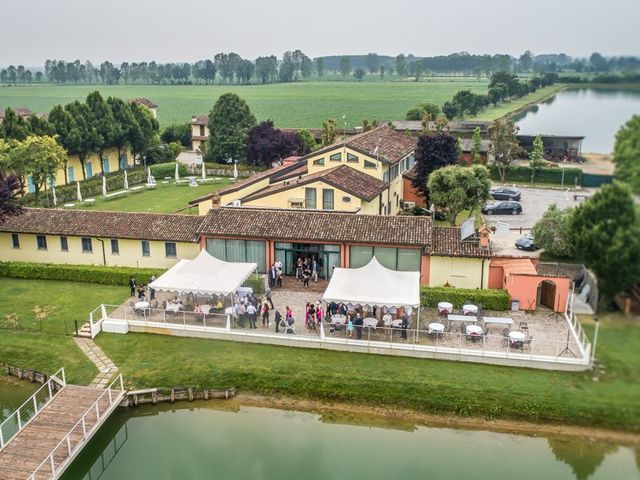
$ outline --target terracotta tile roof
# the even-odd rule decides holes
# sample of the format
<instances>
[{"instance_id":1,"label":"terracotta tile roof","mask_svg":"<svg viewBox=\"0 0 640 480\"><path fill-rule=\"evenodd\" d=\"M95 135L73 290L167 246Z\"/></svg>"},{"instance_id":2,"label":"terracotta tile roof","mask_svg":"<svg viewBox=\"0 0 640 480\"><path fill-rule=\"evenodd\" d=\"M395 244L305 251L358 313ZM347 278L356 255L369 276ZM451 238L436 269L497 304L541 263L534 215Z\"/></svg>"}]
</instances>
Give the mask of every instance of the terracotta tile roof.
<instances>
[{"instance_id":1,"label":"terracotta tile roof","mask_svg":"<svg viewBox=\"0 0 640 480\"><path fill-rule=\"evenodd\" d=\"M320 171L303 177L299 179L294 179L290 181L273 185L247 196L242 199L243 202L258 199L279 192L284 191L317 181L322 181L330 185L353 195L368 202L374 199L389 186L381 180L353 168L347 165L340 165L335 167Z\"/></svg>"},{"instance_id":2,"label":"terracotta tile roof","mask_svg":"<svg viewBox=\"0 0 640 480\"><path fill-rule=\"evenodd\" d=\"M386 159L388 163L396 163L415 150L417 143L417 138L414 136L409 136L404 133L392 129L386 126L383 126L355 136L347 140L347 146L348 146L366 153L371 156L376 157L375 151L378 146L377 156L382 159Z\"/></svg>"},{"instance_id":3,"label":"terracotta tile roof","mask_svg":"<svg viewBox=\"0 0 640 480\"><path fill-rule=\"evenodd\" d=\"M490 249L480 248L478 240L476 236L475 240L462 241L460 237L460 229L457 227L433 227L433 242L431 251L431 255L438 256L468 257L485 258L489 258L491 255Z\"/></svg>"},{"instance_id":4,"label":"terracotta tile roof","mask_svg":"<svg viewBox=\"0 0 640 480\"><path fill-rule=\"evenodd\" d=\"M192 118L190 124L193 125L208 125L208 115L200 115L198 116L192 116Z\"/></svg>"},{"instance_id":5,"label":"terracotta tile roof","mask_svg":"<svg viewBox=\"0 0 640 480\"><path fill-rule=\"evenodd\" d=\"M143 105L151 109L156 108L159 106L156 104L149 99L142 97L138 97L140 98L135 98L130 100L131 103L134 103L139 105Z\"/></svg>"},{"instance_id":6,"label":"terracotta tile roof","mask_svg":"<svg viewBox=\"0 0 640 480\"><path fill-rule=\"evenodd\" d=\"M12 108L18 117L26 117L30 116L33 112L33 111L27 108L18 107L16 108ZM5 115L5 110L4 108L0 108L0 121L4 119Z\"/></svg>"},{"instance_id":7,"label":"terracotta tile roof","mask_svg":"<svg viewBox=\"0 0 640 480\"><path fill-rule=\"evenodd\" d=\"M472 145L472 139L468 138L459 138L460 146L462 152L470 152ZM480 145L480 153L486 153L489 151L490 141L488 140L481 140Z\"/></svg>"},{"instance_id":8,"label":"terracotta tile roof","mask_svg":"<svg viewBox=\"0 0 640 480\"><path fill-rule=\"evenodd\" d=\"M197 239L196 232L203 217L192 215L99 211L79 210L44 209L26 208L24 214L17 216L9 217L4 223L0 223L0 231L8 232L112 238L191 242Z\"/></svg>"},{"instance_id":9,"label":"terracotta tile roof","mask_svg":"<svg viewBox=\"0 0 640 480\"><path fill-rule=\"evenodd\" d=\"M368 244L410 245L417 247L428 247L431 243L431 217L405 216L384 216L347 213L241 207L222 207L208 211L197 233L203 235L217 237L250 238L265 238L279 240L302 240L332 242L350 242Z\"/></svg>"}]
</instances>

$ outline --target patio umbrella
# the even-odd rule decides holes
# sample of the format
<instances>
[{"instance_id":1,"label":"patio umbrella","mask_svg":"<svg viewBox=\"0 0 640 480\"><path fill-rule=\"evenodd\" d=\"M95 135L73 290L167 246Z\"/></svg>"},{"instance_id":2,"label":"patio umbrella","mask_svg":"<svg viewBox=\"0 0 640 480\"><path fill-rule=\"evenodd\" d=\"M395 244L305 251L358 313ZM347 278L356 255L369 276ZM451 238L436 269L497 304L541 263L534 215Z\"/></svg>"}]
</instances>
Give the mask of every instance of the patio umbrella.
<instances>
[{"instance_id":1,"label":"patio umbrella","mask_svg":"<svg viewBox=\"0 0 640 480\"><path fill-rule=\"evenodd\" d=\"M106 177L103 176L102 179L102 192L103 196L106 196L107 194L107 188Z\"/></svg>"},{"instance_id":2,"label":"patio umbrella","mask_svg":"<svg viewBox=\"0 0 640 480\"><path fill-rule=\"evenodd\" d=\"M76 183L77 187L77 200L78 202L82 202L83 201L80 186L80 182L78 182Z\"/></svg>"},{"instance_id":3,"label":"patio umbrella","mask_svg":"<svg viewBox=\"0 0 640 480\"><path fill-rule=\"evenodd\" d=\"M234 161L233 178L236 179L238 178L238 172L236 163Z\"/></svg>"},{"instance_id":4,"label":"patio umbrella","mask_svg":"<svg viewBox=\"0 0 640 480\"><path fill-rule=\"evenodd\" d=\"M201 171L202 175L202 179L205 180L206 178L206 167L204 161L201 160L202 169Z\"/></svg>"},{"instance_id":5,"label":"patio umbrella","mask_svg":"<svg viewBox=\"0 0 640 480\"><path fill-rule=\"evenodd\" d=\"M179 166L177 162L176 161L175 172L175 181L178 182L179 182L180 179L179 174Z\"/></svg>"},{"instance_id":6,"label":"patio umbrella","mask_svg":"<svg viewBox=\"0 0 640 480\"><path fill-rule=\"evenodd\" d=\"M128 174L126 169L124 172L124 189L127 190L128 190L129 187L128 182Z\"/></svg>"},{"instance_id":7,"label":"patio umbrella","mask_svg":"<svg viewBox=\"0 0 640 480\"><path fill-rule=\"evenodd\" d=\"M151 169L152 168L148 167L148 177L147 182L150 183L151 183L152 173L151 174Z\"/></svg>"}]
</instances>

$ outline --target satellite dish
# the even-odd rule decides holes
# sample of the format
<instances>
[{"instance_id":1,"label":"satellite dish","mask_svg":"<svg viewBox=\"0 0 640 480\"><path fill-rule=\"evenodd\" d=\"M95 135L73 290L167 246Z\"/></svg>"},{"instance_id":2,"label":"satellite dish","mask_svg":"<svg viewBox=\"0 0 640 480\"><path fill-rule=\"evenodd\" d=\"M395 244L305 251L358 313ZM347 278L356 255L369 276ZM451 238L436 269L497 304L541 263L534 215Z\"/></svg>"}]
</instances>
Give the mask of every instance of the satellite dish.
<instances>
[{"instance_id":1,"label":"satellite dish","mask_svg":"<svg viewBox=\"0 0 640 480\"><path fill-rule=\"evenodd\" d=\"M472 217L467 220L460 226L461 240L464 240L475 234L475 218Z\"/></svg>"}]
</instances>

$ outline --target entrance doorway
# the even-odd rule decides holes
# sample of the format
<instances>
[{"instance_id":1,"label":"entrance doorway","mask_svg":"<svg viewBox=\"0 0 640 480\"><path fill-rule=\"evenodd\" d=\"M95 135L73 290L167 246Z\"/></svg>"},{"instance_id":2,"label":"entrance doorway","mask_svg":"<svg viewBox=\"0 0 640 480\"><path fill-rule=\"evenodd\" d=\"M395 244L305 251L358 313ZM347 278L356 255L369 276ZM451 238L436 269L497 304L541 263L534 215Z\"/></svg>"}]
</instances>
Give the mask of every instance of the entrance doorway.
<instances>
[{"instance_id":1,"label":"entrance doorway","mask_svg":"<svg viewBox=\"0 0 640 480\"><path fill-rule=\"evenodd\" d=\"M556 310L555 304L556 294L556 285L553 281L545 280L540 283L538 287L537 297L537 304L545 306L554 311Z\"/></svg>"},{"instance_id":2,"label":"entrance doorway","mask_svg":"<svg viewBox=\"0 0 640 480\"><path fill-rule=\"evenodd\" d=\"M333 266L340 267L340 245L324 244L296 243L275 242L275 258L281 260L283 264L283 275L295 275L298 259L299 258L303 259L308 258L312 261L314 258L318 263L318 277L326 280L330 277Z\"/></svg>"}]
</instances>

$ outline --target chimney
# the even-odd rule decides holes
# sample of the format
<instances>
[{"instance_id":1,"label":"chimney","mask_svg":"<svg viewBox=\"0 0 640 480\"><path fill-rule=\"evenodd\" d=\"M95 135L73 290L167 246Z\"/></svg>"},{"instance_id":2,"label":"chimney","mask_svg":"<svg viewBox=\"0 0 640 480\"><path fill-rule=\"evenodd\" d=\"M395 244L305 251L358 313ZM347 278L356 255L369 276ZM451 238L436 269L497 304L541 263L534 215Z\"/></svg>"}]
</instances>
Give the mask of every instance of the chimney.
<instances>
[{"instance_id":1,"label":"chimney","mask_svg":"<svg viewBox=\"0 0 640 480\"><path fill-rule=\"evenodd\" d=\"M479 235L479 246L482 248L488 249L490 244L490 240L489 237L490 231L487 227L486 225L482 225L479 229L478 231Z\"/></svg>"}]
</instances>

